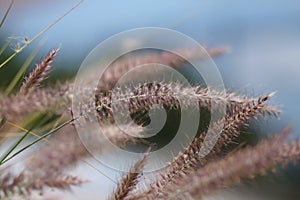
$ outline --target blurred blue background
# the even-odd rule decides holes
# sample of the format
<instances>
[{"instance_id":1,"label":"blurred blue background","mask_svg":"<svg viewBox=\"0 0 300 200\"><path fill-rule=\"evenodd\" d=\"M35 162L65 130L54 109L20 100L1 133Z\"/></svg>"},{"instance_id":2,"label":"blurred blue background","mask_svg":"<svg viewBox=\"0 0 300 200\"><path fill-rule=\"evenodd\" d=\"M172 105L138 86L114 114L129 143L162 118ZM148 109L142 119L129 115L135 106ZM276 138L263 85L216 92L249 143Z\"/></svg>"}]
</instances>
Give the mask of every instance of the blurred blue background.
<instances>
[{"instance_id":1,"label":"blurred blue background","mask_svg":"<svg viewBox=\"0 0 300 200\"><path fill-rule=\"evenodd\" d=\"M207 1L126 1L122 2L110 1L99 1L87 0L40 38L44 42L38 58L40 58L51 49L61 45L61 51L57 59L56 70L76 70L85 57L100 42L115 34L129 29L150 26L169 28L179 31L193 38L205 46L214 46L223 45L231 48L230 54L214 59L229 89L236 90L252 95L273 91L278 91L276 99L277 103L281 104L284 111L283 120L290 123L300 132L300 126L297 122L300 116L300 108L298 104L300 97L299 85L300 43L300 2L296 0L278 1L267 0L263 1L238 1L234 0L226 1L217 0ZM25 37L32 38L41 30L60 16L77 2L72 0L64 1L29 0L25 1L17 0L16 1L0 33L3 42L8 37L15 37L15 44ZM4 13L10 1L6 0L1 0L0 13ZM24 57L38 45L39 40L28 48L20 57Z\"/></svg>"},{"instance_id":2,"label":"blurred blue background","mask_svg":"<svg viewBox=\"0 0 300 200\"><path fill-rule=\"evenodd\" d=\"M282 105L283 114L280 122L270 126L270 130L278 130L288 124L292 124L294 137L300 137L300 108L299 104L300 98L300 0L277 1L271 0L257 1L218 0L204 1L181 1L177 0L169 1L105 1L87 0L40 38L44 41L37 60L46 54L51 49L61 45L61 51L56 62L56 71L63 70L76 72L82 61L96 45L114 34L130 29L151 26L169 28L179 31L191 37L205 46L225 46L231 49L229 54L214 59L222 75L228 89L249 95L256 95L273 91L278 91L273 103ZM57 0L48 1L44 0L16 0L14 5L0 33L1 45L9 37L15 37L15 44L24 37L32 38L41 30L60 16L77 2L72 0L61 1ZM24 59L38 45L39 40L24 51L17 59ZM9 0L0 0L0 15L4 13L9 4Z\"/></svg>"}]
</instances>

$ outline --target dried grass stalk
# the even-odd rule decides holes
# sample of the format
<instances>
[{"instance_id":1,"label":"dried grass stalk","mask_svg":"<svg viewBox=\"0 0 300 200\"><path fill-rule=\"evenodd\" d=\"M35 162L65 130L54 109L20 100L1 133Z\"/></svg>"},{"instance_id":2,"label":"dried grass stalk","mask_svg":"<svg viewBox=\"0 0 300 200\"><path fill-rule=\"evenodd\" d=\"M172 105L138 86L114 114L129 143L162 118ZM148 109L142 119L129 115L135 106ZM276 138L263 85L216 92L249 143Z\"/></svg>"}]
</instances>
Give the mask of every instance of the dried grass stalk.
<instances>
[{"instance_id":1,"label":"dried grass stalk","mask_svg":"<svg viewBox=\"0 0 300 200\"><path fill-rule=\"evenodd\" d=\"M244 105L253 103L256 99L238 96L233 93L229 93L225 94L221 92L207 89L200 86L190 87L183 87L182 85L174 83L146 83L135 87L117 88L107 93L107 96L104 97L96 92L96 108L99 115L100 119L104 119L113 117L112 110L113 109L120 111L125 110L129 108L130 113L134 113L143 110L149 110L152 106L159 105L163 105L175 109L182 108L180 109L185 109L196 104L203 108L211 109L212 101L216 106L225 104L228 112L232 112L234 110L238 110L242 109ZM279 116L280 111L271 106L267 106L260 110L261 113L270 115Z\"/></svg>"},{"instance_id":2,"label":"dried grass stalk","mask_svg":"<svg viewBox=\"0 0 300 200\"><path fill-rule=\"evenodd\" d=\"M111 198L113 200L123 200L127 197L130 192L134 190L138 182L138 179L142 176L142 172L144 167L146 163L148 153L146 153L140 160L135 163L127 174L123 177L121 179L117 186L117 187L113 194Z\"/></svg>"},{"instance_id":3,"label":"dried grass stalk","mask_svg":"<svg viewBox=\"0 0 300 200\"><path fill-rule=\"evenodd\" d=\"M225 53L229 50L223 47L212 47L206 49L207 53L203 51L200 56L198 50L178 50L184 58L169 52L155 53L151 52L138 54L139 55L129 55L122 58L111 64L102 75L100 79L99 86L99 91L104 92L111 90L114 86L126 72L128 72L133 69L144 64L155 63L164 65L175 68L179 68L181 66L189 60L199 60L203 59L208 58L208 55L215 57ZM142 75L148 74L152 74L154 70L150 69L148 70L143 70ZM142 74L132 74L136 77Z\"/></svg>"},{"instance_id":4,"label":"dried grass stalk","mask_svg":"<svg viewBox=\"0 0 300 200\"><path fill-rule=\"evenodd\" d=\"M232 116L228 116L225 121L224 127L220 127L222 121L215 123L208 131L210 132L201 134L199 137L195 138L191 144L187 148L183 153L179 153L176 157L170 164L166 171L160 174L160 176L154 182L150 184L151 188L149 190L139 194L133 197L133 199L142 199L146 197L155 199L159 194L163 192L166 186L175 184L178 177L189 176L190 171L196 169L201 166L204 166L210 160L221 152L224 145L229 144L236 138L240 135L239 128L247 125L250 118L257 118L258 115L264 115L264 105L267 100L269 100L272 94L260 98L256 101L249 102L244 104L244 107L237 109ZM213 135L217 130L222 130L216 144L213 144L213 139L208 138L204 147L203 142L207 135ZM214 146L210 153L204 157L199 154L210 146Z\"/></svg>"},{"instance_id":5,"label":"dried grass stalk","mask_svg":"<svg viewBox=\"0 0 300 200\"><path fill-rule=\"evenodd\" d=\"M28 197L33 191L37 191L41 194L46 187L61 189L64 190L70 190L72 186L78 186L87 181L85 181L75 176L62 174L56 175L46 178L40 178L33 176L33 174L23 172L17 175L10 173L0 175L0 199L7 197L8 198L12 196L17 196L19 195L21 199Z\"/></svg>"},{"instance_id":6,"label":"dried grass stalk","mask_svg":"<svg viewBox=\"0 0 300 200\"><path fill-rule=\"evenodd\" d=\"M37 64L35 68L25 79L20 89L20 93L27 93L30 89L35 88L37 88L40 84L43 81L47 78L52 68L51 64L56 56L59 49L54 49L46 56L44 60L43 60L38 64Z\"/></svg>"},{"instance_id":7,"label":"dried grass stalk","mask_svg":"<svg viewBox=\"0 0 300 200\"><path fill-rule=\"evenodd\" d=\"M176 180L176 185L167 187L163 192L163 199L172 199L178 194L187 192L197 199L201 198L205 195L211 194L224 187L239 184L242 179L251 179L258 175L264 175L268 169L274 170L277 164L283 164L284 159L294 159L296 154L299 157L300 150L298 145L293 144L289 145L284 142L285 138L291 129L287 128L280 134L272 139L261 141L257 146L238 151L222 159L211 162L204 167L199 169L189 176L182 176Z\"/></svg>"},{"instance_id":8,"label":"dried grass stalk","mask_svg":"<svg viewBox=\"0 0 300 200\"><path fill-rule=\"evenodd\" d=\"M72 100L73 95L72 94L70 86L68 84L62 85L60 84L53 88L47 87L48 88L43 88L34 92L16 95L13 95L8 97L0 95L0 114L7 117L7 119L14 119L14 121L17 121L16 118L21 118L36 112L50 111L54 113L61 114L69 110Z\"/></svg>"}]
</instances>

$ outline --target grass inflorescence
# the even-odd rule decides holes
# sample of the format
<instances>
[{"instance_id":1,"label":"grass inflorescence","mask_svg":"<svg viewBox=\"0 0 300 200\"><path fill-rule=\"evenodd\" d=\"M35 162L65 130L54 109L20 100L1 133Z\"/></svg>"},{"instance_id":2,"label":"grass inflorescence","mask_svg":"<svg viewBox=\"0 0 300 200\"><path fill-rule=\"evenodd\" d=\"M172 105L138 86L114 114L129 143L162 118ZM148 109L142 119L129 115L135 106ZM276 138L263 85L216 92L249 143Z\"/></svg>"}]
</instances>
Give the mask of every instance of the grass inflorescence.
<instances>
[{"instance_id":1,"label":"grass inflorescence","mask_svg":"<svg viewBox=\"0 0 300 200\"><path fill-rule=\"evenodd\" d=\"M118 200L129 199L133 200L142 199L181 199L190 198L201 199L224 188L237 185L246 180L261 175L265 175L268 170L275 172L278 166L286 167L289 162L297 163L300 155L300 141L287 142L287 138L290 128L286 128L279 134L263 140L254 146L242 147L235 151L228 151L244 133L242 129L250 125L252 120L263 120L267 118L280 116L280 111L270 103L273 93L256 97L250 97L236 94L232 92L212 90L200 84L189 87L176 82L147 82L128 87L113 87L125 73L141 64L158 63L170 66L177 71L187 61L167 52L145 53L134 56L129 56L114 63L103 74L101 80L96 88L85 84L80 92L75 90L72 80L54 84L50 86L43 86L44 79L51 77L54 61L60 50L55 48L43 59L25 76L20 88L17 83L34 56L28 59L12 81L8 88L0 93L0 145L7 147L0 155L0 199L21 198L30 198L32 194L37 192L42 194L48 188L56 188L64 191L68 191L87 182L84 178L69 174L68 169L85 162L84 158L90 157L89 153L80 141L76 132L76 126L83 126L92 134L89 144L97 149L99 153L104 153L107 146L106 140L96 137L98 133L94 130L89 130L88 119L79 125L74 122L87 118L87 114L93 114L102 128L103 134L116 145L123 148L140 141L125 132L135 132L136 135L143 134L144 126L151 109L158 105L163 105L164 109L169 110L189 109L197 103L195 107L202 108L210 112L213 104L219 106L226 105L226 116L212 124L210 128L203 131L199 128L198 133L189 145L185 147L184 151L177 154L164 170L157 173L153 181L146 181L147 177L143 177L143 171L147 163L148 157L151 153L150 149L122 176L108 199ZM64 15L51 24L1 63L0 70L19 53L48 30L82 2L82 0ZM80 109L82 113L78 116L74 116L72 108L72 101L74 96L93 92L96 97L88 100ZM118 127L114 119L113 109L121 111L128 108L134 123L125 123ZM226 48L221 47L207 48L209 56L218 56L226 52ZM198 60L204 58L196 54L191 50L181 50L187 58ZM0 23L1 29L7 17L14 2L12 0ZM21 170L13 170L16 159L23 161ZM155 142L145 139L143 144L155 146ZM206 156L201 154L210 146L214 146ZM1 49L0 57L9 44L9 40ZM215 144L215 138L209 138L216 133L220 135ZM150 69L142 72L147 75L155 73Z\"/></svg>"}]
</instances>

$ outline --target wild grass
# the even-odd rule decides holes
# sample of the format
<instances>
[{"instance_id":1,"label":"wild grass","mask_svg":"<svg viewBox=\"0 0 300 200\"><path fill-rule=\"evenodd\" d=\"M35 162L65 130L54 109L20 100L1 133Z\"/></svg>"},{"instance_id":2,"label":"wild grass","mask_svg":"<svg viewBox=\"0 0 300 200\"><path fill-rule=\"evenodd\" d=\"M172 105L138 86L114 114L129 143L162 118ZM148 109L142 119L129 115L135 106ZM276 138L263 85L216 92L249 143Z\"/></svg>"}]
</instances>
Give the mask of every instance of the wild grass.
<instances>
[{"instance_id":1,"label":"wild grass","mask_svg":"<svg viewBox=\"0 0 300 200\"><path fill-rule=\"evenodd\" d=\"M267 171L275 172L277 167L285 167L290 162L298 163L300 153L300 141L287 142L287 138L290 128L286 128L278 134L263 140L254 146L242 147L235 151L228 151L240 137L243 133L242 129L250 125L251 120L256 119L260 121L270 117L280 117L280 111L269 103L274 93L260 96L256 98L238 95L231 92L224 94L217 91L212 91L201 85L186 87L177 83L154 82L150 83L142 83L136 87L113 88L117 81L128 71L132 69L137 65L150 62L165 64L176 69L180 68L186 61L166 52L160 53L146 53L121 59L105 71L96 89L86 85L83 91L74 91L72 80L48 86L43 86L44 80L50 76L59 49L54 49L25 76L20 88L17 83L30 62L25 62L21 70L12 81L8 89L0 92L0 144L6 149L0 156L0 199L30 198L33 193L38 192L45 197L44 190L48 188L54 188L66 191L84 184L88 181L68 173L69 169L84 161L83 159L90 156L78 138L75 127L73 122L84 117L87 112L94 113L102 127L105 135L115 144L123 147L138 141L134 137L124 134L124 130L138 134L142 134L142 127L149 110L156 105L163 105L165 109L170 110L187 109L196 100L198 107L210 111L212 102L217 105L226 105L226 117L214 123L210 129L200 130L190 145L176 155L171 163L149 184L143 178L143 172L150 150L146 151L144 156L132 166L128 173L121 177L113 193L109 195L109 199L119 200L124 199L183 199L190 198L199 199L217 192L227 187L231 187L239 184L245 180L254 178L259 175L265 175ZM127 102L131 116L141 129L137 129L131 124L124 124L122 130L115 125L112 107L123 109L127 107L123 104ZM76 92L95 92L95 99L91 99L84 107L80 116L73 116L71 104ZM38 34L0 64L0 69L35 40L48 30L82 2L82 0L64 15ZM90 144L103 154L106 144L102 137L96 140L91 139ZM225 47L207 48L208 53L212 56L217 56L226 52ZM195 57L192 50L182 50L186 56L193 59L204 59L200 57ZM215 145L212 144L214 139L209 137L213 132L221 134ZM204 157L201 150L211 145L215 147ZM1 28L14 2L12 1L0 24ZM21 170L13 170L16 162L21 160L22 164ZM113 89L117 92L112 99ZM143 73L154 73L147 70ZM1 49L5 49L8 45L4 45ZM208 142L203 145L205 138ZM17 135L17 139L12 139ZM93 134L98 135L91 130Z\"/></svg>"}]
</instances>

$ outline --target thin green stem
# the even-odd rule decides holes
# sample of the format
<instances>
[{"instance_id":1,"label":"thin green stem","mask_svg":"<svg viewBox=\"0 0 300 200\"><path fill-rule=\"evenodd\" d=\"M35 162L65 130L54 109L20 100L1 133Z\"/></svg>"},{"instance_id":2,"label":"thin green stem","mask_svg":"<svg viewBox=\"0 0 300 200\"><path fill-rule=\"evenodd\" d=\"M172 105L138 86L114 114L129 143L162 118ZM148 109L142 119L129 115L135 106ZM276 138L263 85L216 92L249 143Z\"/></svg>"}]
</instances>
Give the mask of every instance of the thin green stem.
<instances>
[{"instance_id":1,"label":"thin green stem","mask_svg":"<svg viewBox=\"0 0 300 200\"><path fill-rule=\"evenodd\" d=\"M1 48L0 51L0 56L2 54L11 42L12 40L12 38L9 38Z\"/></svg>"},{"instance_id":2,"label":"thin green stem","mask_svg":"<svg viewBox=\"0 0 300 200\"><path fill-rule=\"evenodd\" d=\"M5 14L2 19L0 23L0 30L1 28L4 23L4 22L6 19L13 5L14 1L15 0L11 0L10 4L8 8L5 13Z\"/></svg>"},{"instance_id":3,"label":"thin green stem","mask_svg":"<svg viewBox=\"0 0 300 200\"><path fill-rule=\"evenodd\" d=\"M13 90L16 86L24 74L26 70L31 63L33 59L34 59L38 52L40 48L40 46L38 46L30 55L23 64L20 69L14 77L12 81L10 81L10 83L6 89L4 93L5 95L9 95Z\"/></svg>"},{"instance_id":4,"label":"thin green stem","mask_svg":"<svg viewBox=\"0 0 300 200\"><path fill-rule=\"evenodd\" d=\"M10 148L6 154L3 154L5 155L1 158L0 162L0 166L4 163L5 159L18 147L20 143L24 140L31 130L28 130L14 145Z\"/></svg>"},{"instance_id":5,"label":"thin green stem","mask_svg":"<svg viewBox=\"0 0 300 200\"><path fill-rule=\"evenodd\" d=\"M61 20L67 15L80 5L84 0L81 0L70 9L67 12L57 19L52 23L40 32L30 40L29 40L19 49L14 52L16 53L14 53L3 62L0 65L0 69L16 56L37 39L51 28Z\"/></svg>"},{"instance_id":6,"label":"thin green stem","mask_svg":"<svg viewBox=\"0 0 300 200\"><path fill-rule=\"evenodd\" d=\"M31 130L35 128L36 127L37 127L42 124L46 121L47 121L48 117L47 119L47 113L44 113L41 117L42 120L39 121L35 123L34 122L30 129L26 130L25 134L15 143L1 159L0 162L0 166L1 166L4 160L15 150L26 137L27 135L32 133L32 131Z\"/></svg>"},{"instance_id":7,"label":"thin green stem","mask_svg":"<svg viewBox=\"0 0 300 200\"><path fill-rule=\"evenodd\" d=\"M19 154L35 144L40 141L44 139L55 132L67 125L74 121L78 119L83 116L78 116L80 117L73 118L63 123L57 127L48 132L39 138L35 140L21 149L5 160L0 162L0 166L1 165L5 163L13 158Z\"/></svg>"}]
</instances>

